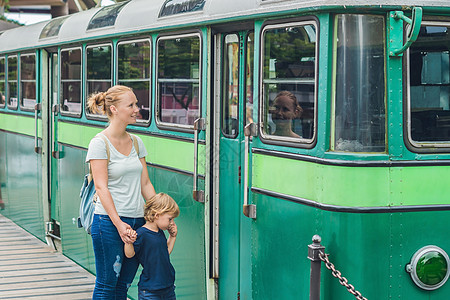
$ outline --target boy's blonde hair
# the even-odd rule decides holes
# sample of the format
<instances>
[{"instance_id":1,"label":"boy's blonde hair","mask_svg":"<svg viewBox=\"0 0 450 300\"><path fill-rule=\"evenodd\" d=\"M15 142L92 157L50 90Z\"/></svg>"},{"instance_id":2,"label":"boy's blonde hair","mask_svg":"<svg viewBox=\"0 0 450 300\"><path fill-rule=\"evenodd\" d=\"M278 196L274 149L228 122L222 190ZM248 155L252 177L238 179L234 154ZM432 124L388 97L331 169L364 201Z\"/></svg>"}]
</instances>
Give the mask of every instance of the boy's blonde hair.
<instances>
[{"instance_id":1,"label":"boy's blonde hair","mask_svg":"<svg viewBox=\"0 0 450 300\"><path fill-rule=\"evenodd\" d=\"M153 222L156 214L163 215L161 214L167 213L171 215L175 218L179 215L180 212L177 204L172 197L164 193L158 193L146 202L144 209L144 216L147 221Z\"/></svg>"}]
</instances>

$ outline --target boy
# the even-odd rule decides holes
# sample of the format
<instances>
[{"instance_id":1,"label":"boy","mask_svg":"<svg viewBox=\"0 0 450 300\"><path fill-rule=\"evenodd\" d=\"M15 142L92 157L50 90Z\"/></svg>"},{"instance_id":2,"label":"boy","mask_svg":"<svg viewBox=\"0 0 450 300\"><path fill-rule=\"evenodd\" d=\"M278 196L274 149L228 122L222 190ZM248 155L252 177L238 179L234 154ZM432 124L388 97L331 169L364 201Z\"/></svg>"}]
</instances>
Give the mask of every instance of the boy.
<instances>
[{"instance_id":1,"label":"boy","mask_svg":"<svg viewBox=\"0 0 450 300\"><path fill-rule=\"evenodd\" d=\"M174 282L175 280L175 271L170 261L169 255L172 251L174 246L177 234L177 227L173 220L179 215L179 208L176 202L168 195L164 193L159 193L151 198L145 205L144 212L146 223L135 231L130 230L130 236L137 236L134 243L126 243L124 249L126 257L130 258L136 256L143 269L138 285L139 295L139 300L158 299L163 299L172 300L176 299ZM167 240L162 230L168 230L169 234L169 239Z\"/></svg>"}]
</instances>

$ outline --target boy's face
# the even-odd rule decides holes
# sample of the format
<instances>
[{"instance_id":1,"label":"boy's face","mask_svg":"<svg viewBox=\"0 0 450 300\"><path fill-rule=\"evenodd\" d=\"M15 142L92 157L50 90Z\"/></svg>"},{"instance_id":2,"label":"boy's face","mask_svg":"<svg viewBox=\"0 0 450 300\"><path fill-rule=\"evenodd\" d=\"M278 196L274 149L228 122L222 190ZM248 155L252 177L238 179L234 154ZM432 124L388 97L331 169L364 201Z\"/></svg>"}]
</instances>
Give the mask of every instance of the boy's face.
<instances>
[{"instance_id":1,"label":"boy's face","mask_svg":"<svg viewBox=\"0 0 450 300\"><path fill-rule=\"evenodd\" d=\"M155 218L155 222L159 229L163 230L167 230L172 223L173 225L174 221L173 222L174 217L171 214L167 213L165 213L161 215L157 215Z\"/></svg>"}]
</instances>

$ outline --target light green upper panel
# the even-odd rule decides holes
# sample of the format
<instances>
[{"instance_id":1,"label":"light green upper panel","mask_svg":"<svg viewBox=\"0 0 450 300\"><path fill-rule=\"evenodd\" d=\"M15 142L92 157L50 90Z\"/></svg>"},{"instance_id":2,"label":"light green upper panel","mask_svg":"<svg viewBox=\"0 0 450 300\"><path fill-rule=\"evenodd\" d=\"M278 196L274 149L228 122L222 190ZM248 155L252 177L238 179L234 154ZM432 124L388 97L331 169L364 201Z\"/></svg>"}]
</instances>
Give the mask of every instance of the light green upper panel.
<instances>
[{"instance_id":1,"label":"light green upper panel","mask_svg":"<svg viewBox=\"0 0 450 300\"><path fill-rule=\"evenodd\" d=\"M26 135L35 136L35 121L33 117L26 117L22 115L4 114L0 112L0 129L2 130L14 132ZM38 132L41 133L41 120L38 120Z\"/></svg>"},{"instance_id":2,"label":"light green upper panel","mask_svg":"<svg viewBox=\"0 0 450 300\"><path fill-rule=\"evenodd\" d=\"M381 207L392 206L449 204L450 200L444 196L450 193L450 186L447 181L450 176L450 166L384 167L360 167L327 165L284 158L254 154L253 158L252 173L252 186L254 187L330 205L356 207Z\"/></svg>"}]
</instances>

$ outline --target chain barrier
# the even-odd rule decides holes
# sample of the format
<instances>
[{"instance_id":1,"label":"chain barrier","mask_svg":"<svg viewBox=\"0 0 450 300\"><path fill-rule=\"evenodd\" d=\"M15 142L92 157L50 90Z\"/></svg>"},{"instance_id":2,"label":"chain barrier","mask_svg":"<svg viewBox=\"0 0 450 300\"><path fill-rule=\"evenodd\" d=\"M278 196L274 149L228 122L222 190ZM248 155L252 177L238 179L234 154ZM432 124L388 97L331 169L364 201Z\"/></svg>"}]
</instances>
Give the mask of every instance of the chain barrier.
<instances>
[{"instance_id":1,"label":"chain barrier","mask_svg":"<svg viewBox=\"0 0 450 300\"><path fill-rule=\"evenodd\" d=\"M328 258L328 254L323 253L325 252L320 251L319 253L319 257L325 264L327 269L331 270L332 275L336 278L338 278L339 281L342 286L346 287L349 292L353 295L354 295L356 299L361 300L367 300L367 298L363 297L359 291L355 290L355 288L353 285L349 284L347 279L343 276L342 276L340 271L336 270L335 266L330 262Z\"/></svg>"}]
</instances>

